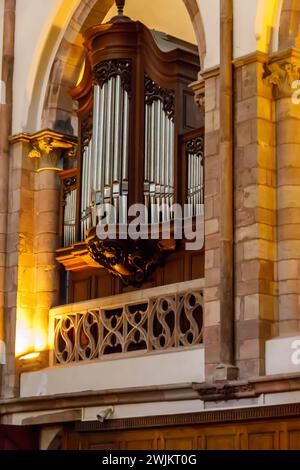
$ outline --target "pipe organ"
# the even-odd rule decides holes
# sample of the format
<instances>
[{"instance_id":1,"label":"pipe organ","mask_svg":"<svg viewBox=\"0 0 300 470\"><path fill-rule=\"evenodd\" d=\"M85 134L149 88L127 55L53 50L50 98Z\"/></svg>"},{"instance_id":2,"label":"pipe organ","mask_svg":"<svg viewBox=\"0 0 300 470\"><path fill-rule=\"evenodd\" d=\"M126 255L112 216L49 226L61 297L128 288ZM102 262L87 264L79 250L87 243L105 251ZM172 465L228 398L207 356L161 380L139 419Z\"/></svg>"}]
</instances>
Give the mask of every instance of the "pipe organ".
<instances>
[{"instance_id":1,"label":"pipe organ","mask_svg":"<svg viewBox=\"0 0 300 470\"><path fill-rule=\"evenodd\" d=\"M176 253L180 259L181 244L173 240L144 243L133 243L129 240L102 242L96 239L96 228L103 216L103 208L110 207L110 212L105 214L110 224L124 225L129 221L128 210L134 204L143 204L146 209L146 225L159 227L161 223L173 221L172 207L174 203L189 204L189 217L200 215L199 205L204 203L203 168L203 116L194 103L194 97L189 85L197 79L200 66L197 47L162 33L151 31L141 23L120 14L109 23L93 27L86 32L84 45L86 53L84 74L80 83L70 94L78 102L79 136L78 174L76 191L70 192L64 200L62 248L58 252L58 260L77 277L75 273L105 267L109 275L114 274L127 284L143 284L162 262L168 264L165 254ZM181 137L190 132L198 134L182 150Z\"/></svg>"}]
</instances>

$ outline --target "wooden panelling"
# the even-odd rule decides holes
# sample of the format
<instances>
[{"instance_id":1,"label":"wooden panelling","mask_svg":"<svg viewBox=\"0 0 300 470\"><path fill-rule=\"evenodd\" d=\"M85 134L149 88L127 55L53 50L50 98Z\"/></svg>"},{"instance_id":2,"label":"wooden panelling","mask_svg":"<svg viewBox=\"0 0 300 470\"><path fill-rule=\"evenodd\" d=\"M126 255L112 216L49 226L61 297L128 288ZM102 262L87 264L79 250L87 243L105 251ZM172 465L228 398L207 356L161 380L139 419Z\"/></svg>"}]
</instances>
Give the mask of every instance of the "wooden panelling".
<instances>
[{"instance_id":1,"label":"wooden panelling","mask_svg":"<svg viewBox=\"0 0 300 470\"><path fill-rule=\"evenodd\" d=\"M255 422L243 422L218 425L180 426L144 429L123 431L105 432L97 431L89 433L72 433L66 435L64 449L115 450L113 449L141 450L300 450L300 418L292 418L290 419L281 419L259 420Z\"/></svg>"},{"instance_id":2,"label":"wooden panelling","mask_svg":"<svg viewBox=\"0 0 300 470\"><path fill-rule=\"evenodd\" d=\"M87 299L90 299L92 294L92 278L90 277L83 277L81 280L81 278L73 280L72 285L72 289L71 294L72 298L72 302L78 302L83 301Z\"/></svg>"},{"instance_id":3,"label":"wooden panelling","mask_svg":"<svg viewBox=\"0 0 300 470\"><path fill-rule=\"evenodd\" d=\"M299 450L300 448L300 430L294 430L296 431L291 430L287 432L288 442L288 448L291 450Z\"/></svg>"},{"instance_id":4,"label":"wooden panelling","mask_svg":"<svg viewBox=\"0 0 300 470\"><path fill-rule=\"evenodd\" d=\"M13 426L4 426L0 425L0 451L33 450L38 450L38 430L31 427Z\"/></svg>"},{"instance_id":5,"label":"wooden panelling","mask_svg":"<svg viewBox=\"0 0 300 470\"><path fill-rule=\"evenodd\" d=\"M189 131L189 130L197 128L204 127L204 113L195 106L195 97L193 93L189 93L185 90L182 95L183 99L183 132Z\"/></svg>"},{"instance_id":6,"label":"wooden panelling","mask_svg":"<svg viewBox=\"0 0 300 470\"><path fill-rule=\"evenodd\" d=\"M101 298L136 290L132 287L127 287L123 285L121 280L108 273L105 269L92 269L84 271L70 273L70 289L69 302L71 303L100 298ZM140 288L145 289L202 278L204 277L204 252L189 252L179 251L168 257L165 266L158 268Z\"/></svg>"}]
</instances>

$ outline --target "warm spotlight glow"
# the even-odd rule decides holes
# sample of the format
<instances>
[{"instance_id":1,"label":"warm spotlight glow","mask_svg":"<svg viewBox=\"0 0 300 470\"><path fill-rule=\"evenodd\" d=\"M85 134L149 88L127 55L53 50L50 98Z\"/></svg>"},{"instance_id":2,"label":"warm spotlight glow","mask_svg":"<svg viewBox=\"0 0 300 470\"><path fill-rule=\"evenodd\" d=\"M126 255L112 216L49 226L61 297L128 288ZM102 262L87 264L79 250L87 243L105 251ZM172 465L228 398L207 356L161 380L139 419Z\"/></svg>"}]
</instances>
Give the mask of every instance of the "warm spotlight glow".
<instances>
[{"instance_id":1,"label":"warm spotlight glow","mask_svg":"<svg viewBox=\"0 0 300 470\"><path fill-rule=\"evenodd\" d=\"M32 350L33 345L32 336L33 332L32 331L30 317L29 312L25 309L18 308L17 313L16 341L16 357L26 353L31 349Z\"/></svg>"},{"instance_id":2,"label":"warm spotlight glow","mask_svg":"<svg viewBox=\"0 0 300 470\"><path fill-rule=\"evenodd\" d=\"M46 329L44 330L41 328L34 328L33 332L34 338L34 351L43 351L47 349L48 344L47 337L47 333L48 333Z\"/></svg>"},{"instance_id":3,"label":"warm spotlight glow","mask_svg":"<svg viewBox=\"0 0 300 470\"><path fill-rule=\"evenodd\" d=\"M35 353L31 353L23 356L18 359L21 361L30 361L38 358L39 356L40 358L40 353L38 352L33 352Z\"/></svg>"},{"instance_id":4,"label":"warm spotlight glow","mask_svg":"<svg viewBox=\"0 0 300 470\"><path fill-rule=\"evenodd\" d=\"M37 352L47 350L48 346L48 335L47 326L39 323L36 317L35 322L32 318L32 311L24 308L18 308L17 313L16 345L15 353L17 357L23 356L30 352Z\"/></svg>"},{"instance_id":5,"label":"warm spotlight glow","mask_svg":"<svg viewBox=\"0 0 300 470\"><path fill-rule=\"evenodd\" d=\"M84 65L82 65L78 79L76 85L77 87L80 84L83 78L85 70L85 60L83 64Z\"/></svg>"}]
</instances>

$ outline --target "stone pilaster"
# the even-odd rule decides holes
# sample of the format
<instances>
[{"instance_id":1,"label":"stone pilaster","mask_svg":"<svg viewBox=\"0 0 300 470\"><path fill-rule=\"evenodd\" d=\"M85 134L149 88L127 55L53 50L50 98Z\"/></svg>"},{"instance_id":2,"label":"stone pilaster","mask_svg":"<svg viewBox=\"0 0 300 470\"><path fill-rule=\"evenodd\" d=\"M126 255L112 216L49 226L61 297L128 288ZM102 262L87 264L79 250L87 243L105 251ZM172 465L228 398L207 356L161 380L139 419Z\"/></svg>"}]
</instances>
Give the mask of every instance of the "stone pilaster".
<instances>
[{"instance_id":1,"label":"stone pilaster","mask_svg":"<svg viewBox=\"0 0 300 470\"><path fill-rule=\"evenodd\" d=\"M298 50L289 50L279 54L271 56L265 68L265 80L272 88L276 104L277 159L277 195L278 217L277 240L277 255L278 263L277 267L279 300L278 307L278 332L280 336L299 334L300 326L299 282L300 278L300 140L300 102L299 98L300 82L300 54Z\"/></svg>"}]
</instances>

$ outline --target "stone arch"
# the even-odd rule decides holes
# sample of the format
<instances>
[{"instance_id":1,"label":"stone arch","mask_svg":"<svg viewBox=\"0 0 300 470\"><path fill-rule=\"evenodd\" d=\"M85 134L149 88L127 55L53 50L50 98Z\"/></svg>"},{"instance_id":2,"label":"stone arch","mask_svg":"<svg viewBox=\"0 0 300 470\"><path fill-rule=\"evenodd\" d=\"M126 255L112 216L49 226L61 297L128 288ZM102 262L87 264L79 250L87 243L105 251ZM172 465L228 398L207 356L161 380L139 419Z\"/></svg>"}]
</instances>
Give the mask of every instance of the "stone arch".
<instances>
[{"instance_id":1,"label":"stone arch","mask_svg":"<svg viewBox=\"0 0 300 470\"><path fill-rule=\"evenodd\" d=\"M300 0L283 0L280 20L279 33L279 49L281 50L286 49L292 47L300 47Z\"/></svg>"},{"instance_id":2,"label":"stone arch","mask_svg":"<svg viewBox=\"0 0 300 470\"><path fill-rule=\"evenodd\" d=\"M71 122L73 112L72 105L72 101L68 94L68 90L76 85L83 63L82 35L85 30L103 20L115 1L113 0L91 0L88 2L80 2L71 20L68 25L53 62L48 83L42 117L42 128L53 128L66 133L71 133L76 125Z\"/></svg>"},{"instance_id":3,"label":"stone arch","mask_svg":"<svg viewBox=\"0 0 300 470\"><path fill-rule=\"evenodd\" d=\"M83 64L82 33L91 26L97 24L103 20L115 1L113 0L90 0L82 3L81 1L68 25L53 62L48 83L42 114L41 128L52 128L65 133L69 133L76 132L76 120L72 101L68 94L69 89L75 86ZM182 0L185 6L191 19L199 49L199 53L201 66L203 66L206 50L206 45L204 28L202 19L197 0Z\"/></svg>"}]
</instances>

